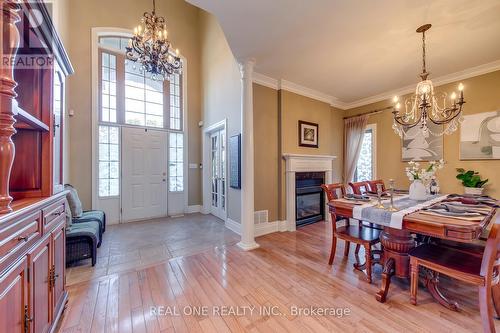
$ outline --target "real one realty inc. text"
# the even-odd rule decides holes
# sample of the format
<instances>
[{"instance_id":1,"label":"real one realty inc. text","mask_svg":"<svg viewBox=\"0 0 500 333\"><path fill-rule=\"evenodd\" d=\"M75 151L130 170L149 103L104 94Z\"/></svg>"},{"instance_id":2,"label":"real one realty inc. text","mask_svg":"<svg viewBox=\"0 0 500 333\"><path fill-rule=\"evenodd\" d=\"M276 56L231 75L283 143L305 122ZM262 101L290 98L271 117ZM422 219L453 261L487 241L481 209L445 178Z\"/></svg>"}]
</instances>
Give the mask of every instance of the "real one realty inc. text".
<instances>
[{"instance_id":1,"label":"real one realty inc. text","mask_svg":"<svg viewBox=\"0 0 500 333\"><path fill-rule=\"evenodd\" d=\"M328 316L342 318L351 314L350 308L344 307L330 307L308 306L303 307L292 305L285 309L278 306L233 306L223 305L201 306L194 306L190 305L184 306L150 306L150 315L157 316L243 316Z\"/></svg>"}]
</instances>

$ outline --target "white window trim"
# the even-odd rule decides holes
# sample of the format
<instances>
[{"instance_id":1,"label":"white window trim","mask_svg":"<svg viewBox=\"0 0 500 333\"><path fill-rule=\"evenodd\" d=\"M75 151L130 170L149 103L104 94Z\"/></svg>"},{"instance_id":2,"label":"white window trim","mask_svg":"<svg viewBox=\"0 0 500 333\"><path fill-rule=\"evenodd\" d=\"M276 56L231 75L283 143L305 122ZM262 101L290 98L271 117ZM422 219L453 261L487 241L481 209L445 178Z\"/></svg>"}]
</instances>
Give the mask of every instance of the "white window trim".
<instances>
[{"instance_id":1,"label":"white window trim","mask_svg":"<svg viewBox=\"0 0 500 333\"><path fill-rule=\"evenodd\" d=\"M91 78L92 88L91 92L92 110L91 117L92 133L91 137L92 147L92 187L92 210L98 206L98 200L115 199L118 197L98 197L98 169L97 165L98 155L98 126L99 108L98 104L99 98L99 70L98 65L99 47L99 37L113 35L123 37L129 37L133 36L133 31L129 29L110 27L95 27L91 29ZM182 70L183 74L182 85L182 101L184 144L184 211L188 212L189 167L188 134L188 94L187 90L188 72L188 63L186 58L181 54L178 56L182 59L183 66ZM120 191L123 185L120 182ZM125 125L115 124L120 127ZM165 131L170 132L170 130Z\"/></svg>"},{"instance_id":2,"label":"white window trim","mask_svg":"<svg viewBox=\"0 0 500 333\"><path fill-rule=\"evenodd\" d=\"M366 127L365 131L367 130L371 130L372 132L372 176L374 180L378 179L377 170L377 125L378 124L374 123L372 124L368 124Z\"/></svg>"}]
</instances>

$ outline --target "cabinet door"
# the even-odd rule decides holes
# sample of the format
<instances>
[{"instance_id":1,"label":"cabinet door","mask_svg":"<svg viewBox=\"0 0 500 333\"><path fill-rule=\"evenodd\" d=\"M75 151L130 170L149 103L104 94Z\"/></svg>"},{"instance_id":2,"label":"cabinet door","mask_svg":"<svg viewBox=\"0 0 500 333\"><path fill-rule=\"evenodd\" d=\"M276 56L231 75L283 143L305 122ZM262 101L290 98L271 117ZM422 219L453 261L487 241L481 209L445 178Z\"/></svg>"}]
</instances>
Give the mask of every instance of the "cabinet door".
<instances>
[{"instance_id":1,"label":"cabinet door","mask_svg":"<svg viewBox=\"0 0 500 333\"><path fill-rule=\"evenodd\" d=\"M25 256L24 258L2 276L0 278L0 332L24 333L25 323L25 311L27 311L28 301L27 268L27 260Z\"/></svg>"},{"instance_id":2,"label":"cabinet door","mask_svg":"<svg viewBox=\"0 0 500 333\"><path fill-rule=\"evenodd\" d=\"M52 312L51 309L51 268L50 237L46 237L41 243L28 253L28 263L30 270L29 283L30 281L29 300L31 310L32 324L32 333L45 333L49 331L51 323Z\"/></svg>"},{"instance_id":3,"label":"cabinet door","mask_svg":"<svg viewBox=\"0 0 500 333\"><path fill-rule=\"evenodd\" d=\"M63 141L64 133L63 129L64 119L64 102L65 77L57 63L55 65L53 77L53 152L53 189L55 194L63 190Z\"/></svg>"},{"instance_id":4,"label":"cabinet door","mask_svg":"<svg viewBox=\"0 0 500 333\"><path fill-rule=\"evenodd\" d=\"M54 312L55 317L59 311L60 307L64 305L63 303L65 298L65 221L63 217L62 222L52 233L52 247L53 259L54 281L53 288Z\"/></svg>"}]
</instances>

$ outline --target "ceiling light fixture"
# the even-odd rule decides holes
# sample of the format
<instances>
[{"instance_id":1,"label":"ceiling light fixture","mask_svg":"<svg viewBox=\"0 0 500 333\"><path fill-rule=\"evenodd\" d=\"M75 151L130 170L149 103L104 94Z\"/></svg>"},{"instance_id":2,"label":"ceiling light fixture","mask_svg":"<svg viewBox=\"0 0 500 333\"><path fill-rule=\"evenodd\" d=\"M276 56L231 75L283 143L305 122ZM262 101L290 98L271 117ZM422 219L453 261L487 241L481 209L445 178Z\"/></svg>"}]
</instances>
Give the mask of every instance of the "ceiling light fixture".
<instances>
[{"instance_id":1,"label":"ceiling light fixture","mask_svg":"<svg viewBox=\"0 0 500 333\"><path fill-rule=\"evenodd\" d=\"M151 78L155 80L162 80L169 79L172 74L181 74L182 64L177 48L174 54L171 49L171 44L167 38L167 34L165 18L160 16L156 16L155 7L155 0L153 0L153 9L151 13L145 12L141 20L141 24L134 28L134 35L129 42L129 44L126 48L126 55L127 59L140 64L143 71L151 73Z\"/></svg>"},{"instance_id":2,"label":"ceiling light fixture","mask_svg":"<svg viewBox=\"0 0 500 333\"><path fill-rule=\"evenodd\" d=\"M417 33L422 33L422 73L420 74L421 80L417 85L414 95L404 101L404 111L397 95L393 98L394 106L393 115L394 117L393 126L394 131L402 138L410 128L419 125L425 137L431 134L437 136L445 134L451 134L456 130L463 119L462 114L463 106L465 103L463 92L464 87L461 82L458 86L459 95L454 91L449 97L450 102L447 103L448 97L448 93L435 94L432 81L427 78L429 74L426 69L426 55L425 32L431 28L431 24L425 24L416 30ZM437 125L445 125L443 130L433 131L428 127L429 121ZM442 106L439 106L438 100L442 101Z\"/></svg>"}]
</instances>

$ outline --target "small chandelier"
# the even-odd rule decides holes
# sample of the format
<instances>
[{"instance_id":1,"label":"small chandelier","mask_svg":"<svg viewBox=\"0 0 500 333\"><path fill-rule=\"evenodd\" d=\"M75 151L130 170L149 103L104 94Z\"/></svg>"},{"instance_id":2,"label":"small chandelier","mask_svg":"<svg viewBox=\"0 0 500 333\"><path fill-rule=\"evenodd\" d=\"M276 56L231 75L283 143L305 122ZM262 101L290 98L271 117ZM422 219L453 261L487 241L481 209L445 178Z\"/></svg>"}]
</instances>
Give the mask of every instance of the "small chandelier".
<instances>
[{"instance_id":1,"label":"small chandelier","mask_svg":"<svg viewBox=\"0 0 500 333\"><path fill-rule=\"evenodd\" d=\"M151 13L145 12L141 20L141 24L134 29L134 35L129 42L129 44L126 48L126 59L140 64L142 70L151 74L153 80L160 80L170 79L171 74L180 74L182 65L178 50L177 48L174 55L171 51L171 44L167 37L165 18L160 16L156 16L155 7L155 0L153 0L153 9Z\"/></svg>"},{"instance_id":2,"label":"small chandelier","mask_svg":"<svg viewBox=\"0 0 500 333\"><path fill-rule=\"evenodd\" d=\"M458 126L463 120L462 112L465 102L463 92L464 87L461 82L458 86L459 96L453 91L449 97L450 102L448 102L448 93L435 94L432 81L427 78L429 74L426 69L426 63L425 32L431 28L431 24L427 24L420 27L415 32L422 33L422 73L420 74L421 80L417 85L414 95L404 101L404 110L401 110L401 104L397 95L393 98L394 106L393 114L394 118L392 129L401 137L407 134L407 130L419 125L424 137L428 137L429 133L435 136L440 136L444 134L450 134L457 130ZM439 125L446 125L438 131L433 130L428 127L429 122ZM441 106L437 103L441 101Z\"/></svg>"}]
</instances>

